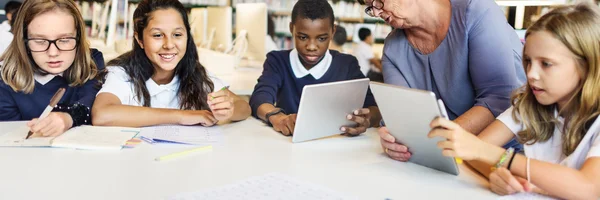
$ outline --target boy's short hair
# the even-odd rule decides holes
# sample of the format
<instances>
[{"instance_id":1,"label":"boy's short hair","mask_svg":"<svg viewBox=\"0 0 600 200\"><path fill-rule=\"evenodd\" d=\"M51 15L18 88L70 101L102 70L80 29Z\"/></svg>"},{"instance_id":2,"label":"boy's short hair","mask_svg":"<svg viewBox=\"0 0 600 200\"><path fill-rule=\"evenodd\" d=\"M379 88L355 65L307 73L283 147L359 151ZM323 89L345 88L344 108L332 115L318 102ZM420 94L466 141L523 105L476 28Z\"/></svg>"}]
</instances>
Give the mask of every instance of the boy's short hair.
<instances>
[{"instance_id":1,"label":"boy's short hair","mask_svg":"<svg viewBox=\"0 0 600 200\"><path fill-rule=\"evenodd\" d=\"M22 4L21 2L17 1L10 1L6 3L4 7L5 13L12 13L19 9Z\"/></svg>"},{"instance_id":2,"label":"boy's short hair","mask_svg":"<svg viewBox=\"0 0 600 200\"><path fill-rule=\"evenodd\" d=\"M326 19L326 18L330 20L330 24L333 29L334 25L334 19L335 19L332 7L326 0L299 0L294 6L292 12L291 21L293 25L298 18L307 18L312 20L321 19Z\"/></svg>"},{"instance_id":3,"label":"boy's short hair","mask_svg":"<svg viewBox=\"0 0 600 200\"><path fill-rule=\"evenodd\" d=\"M364 41L367 37L371 35L371 30L367 28L360 28L358 32L359 39L362 41Z\"/></svg>"},{"instance_id":4,"label":"boy's short hair","mask_svg":"<svg viewBox=\"0 0 600 200\"><path fill-rule=\"evenodd\" d=\"M347 41L347 33L344 27L337 25L336 26L336 30L333 36L333 41L336 45L341 46Z\"/></svg>"}]
</instances>

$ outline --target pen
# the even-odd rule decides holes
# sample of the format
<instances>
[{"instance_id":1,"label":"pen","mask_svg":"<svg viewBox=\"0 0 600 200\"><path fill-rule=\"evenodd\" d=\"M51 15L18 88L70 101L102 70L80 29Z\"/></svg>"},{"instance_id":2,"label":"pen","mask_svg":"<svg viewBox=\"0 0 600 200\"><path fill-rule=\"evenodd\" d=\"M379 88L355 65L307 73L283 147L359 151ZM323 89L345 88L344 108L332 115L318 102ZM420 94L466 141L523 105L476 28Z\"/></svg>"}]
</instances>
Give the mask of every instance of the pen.
<instances>
[{"instance_id":1,"label":"pen","mask_svg":"<svg viewBox=\"0 0 600 200\"><path fill-rule=\"evenodd\" d=\"M65 88L60 88L54 95L51 99L49 104L42 113L38 119L38 122L49 115L53 109L58 103L64 94L65 92ZM30 129L25 139L28 139L33 133Z\"/></svg>"},{"instance_id":2,"label":"pen","mask_svg":"<svg viewBox=\"0 0 600 200\"><path fill-rule=\"evenodd\" d=\"M222 91L227 89L231 86L225 86L220 89ZM211 96L211 99L214 99L214 96Z\"/></svg>"},{"instance_id":3,"label":"pen","mask_svg":"<svg viewBox=\"0 0 600 200\"><path fill-rule=\"evenodd\" d=\"M155 161L161 161L175 158L183 156L194 152L206 150L212 150L212 145L207 145L209 146L205 146L188 150L171 154L159 157L156 158Z\"/></svg>"},{"instance_id":4,"label":"pen","mask_svg":"<svg viewBox=\"0 0 600 200\"><path fill-rule=\"evenodd\" d=\"M447 118L445 119L449 120L449 116L448 115L444 104L442 100L440 99L438 99L438 103L439 107L442 117ZM458 164L462 164L463 162L464 161L460 158L455 158L456 163Z\"/></svg>"}]
</instances>

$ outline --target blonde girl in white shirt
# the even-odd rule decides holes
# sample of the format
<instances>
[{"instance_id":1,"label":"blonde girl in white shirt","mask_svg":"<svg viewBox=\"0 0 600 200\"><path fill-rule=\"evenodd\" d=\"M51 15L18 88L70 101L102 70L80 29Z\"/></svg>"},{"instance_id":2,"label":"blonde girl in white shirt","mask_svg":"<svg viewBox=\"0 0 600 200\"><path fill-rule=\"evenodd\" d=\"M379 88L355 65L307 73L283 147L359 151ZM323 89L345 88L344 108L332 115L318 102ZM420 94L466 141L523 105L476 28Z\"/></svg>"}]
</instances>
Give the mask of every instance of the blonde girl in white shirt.
<instances>
[{"instance_id":1,"label":"blonde girl in white shirt","mask_svg":"<svg viewBox=\"0 0 600 200\"><path fill-rule=\"evenodd\" d=\"M489 177L491 190L497 194L504 195L520 192L536 192L564 199L598 199L600 194L600 122L597 118L600 113L600 12L598 6L583 4L558 8L543 16L527 30L525 47L523 53L523 65L527 74L527 84L516 92L512 100L512 106L478 136L469 133L453 122L440 118L435 119L431 124L432 130L428 137L442 137L446 139L437 143L444 156L462 158L483 174ZM520 142L524 144L524 155L515 152L511 149L505 150L501 146L516 136Z\"/></svg>"}]
</instances>

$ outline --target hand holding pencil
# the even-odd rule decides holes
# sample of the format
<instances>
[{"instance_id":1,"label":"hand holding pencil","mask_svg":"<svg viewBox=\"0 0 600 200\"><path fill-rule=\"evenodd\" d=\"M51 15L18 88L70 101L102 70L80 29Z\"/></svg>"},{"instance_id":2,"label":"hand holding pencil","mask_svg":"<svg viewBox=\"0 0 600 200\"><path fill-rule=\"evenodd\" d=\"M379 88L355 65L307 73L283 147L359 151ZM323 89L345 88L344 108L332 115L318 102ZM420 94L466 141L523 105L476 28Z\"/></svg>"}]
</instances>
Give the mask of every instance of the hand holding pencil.
<instances>
[{"instance_id":1,"label":"hand holding pencil","mask_svg":"<svg viewBox=\"0 0 600 200\"><path fill-rule=\"evenodd\" d=\"M228 90L228 86L227 86L215 92L209 94L208 97L207 102L214 116L217 120L221 121L229 119L233 116L234 112L234 101L233 94Z\"/></svg>"},{"instance_id":2,"label":"hand holding pencil","mask_svg":"<svg viewBox=\"0 0 600 200\"><path fill-rule=\"evenodd\" d=\"M43 136L44 137L55 137L63 133L67 130L72 127L73 122L71 117L69 114L61 112L52 112L53 109L58 103L64 94L66 90L64 88L60 88L51 99L49 104L43 112L39 118L35 118L28 122L27 125L30 129L30 130L26 138Z\"/></svg>"}]
</instances>

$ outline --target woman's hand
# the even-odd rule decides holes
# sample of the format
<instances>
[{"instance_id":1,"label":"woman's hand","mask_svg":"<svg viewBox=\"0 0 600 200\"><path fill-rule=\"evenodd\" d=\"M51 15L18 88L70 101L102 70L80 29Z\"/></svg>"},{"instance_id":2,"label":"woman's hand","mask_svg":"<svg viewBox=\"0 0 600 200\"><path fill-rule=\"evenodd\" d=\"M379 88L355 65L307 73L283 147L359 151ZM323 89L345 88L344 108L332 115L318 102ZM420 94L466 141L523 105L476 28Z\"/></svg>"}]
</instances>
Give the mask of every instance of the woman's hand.
<instances>
[{"instance_id":1,"label":"woman's hand","mask_svg":"<svg viewBox=\"0 0 600 200\"><path fill-rule=\"evenodd\" d=\"M386 127L383 127L379 128L378 133L381 139L380 140L382 147L383 148L385 153L391 158L395 160L402 161L407 161L411 158L411 153L409 152L407 147L401 144L396 143L394 136L391 135Z\"/></svg>"}]
</instances>

